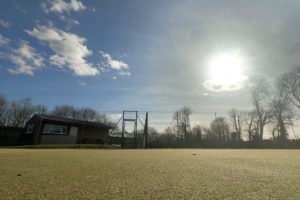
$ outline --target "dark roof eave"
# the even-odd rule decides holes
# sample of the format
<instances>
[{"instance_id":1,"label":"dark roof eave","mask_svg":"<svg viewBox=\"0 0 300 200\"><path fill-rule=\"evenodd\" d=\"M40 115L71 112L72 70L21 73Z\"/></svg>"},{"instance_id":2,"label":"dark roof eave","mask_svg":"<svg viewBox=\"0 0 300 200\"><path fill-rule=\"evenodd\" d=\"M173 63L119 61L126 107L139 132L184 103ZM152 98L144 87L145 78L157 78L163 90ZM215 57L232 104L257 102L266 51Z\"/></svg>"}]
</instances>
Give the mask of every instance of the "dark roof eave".
<instances>
[{"instance_id":1,"label":"dark roof eave","mask_svg":"<svg viewBox=\"0 0 300 200\"><path fill-rule=\"evenodd\" d=\"M35 116L39 117L42 120L46 120L56 122L61 122L70 124L75 125L84 126L95 127L111 129L114 127L101 123L97 122L92 122L80 120L73 119L61 117L54 116L41 114L36 114Z\"/></svg>"}]
</instances>

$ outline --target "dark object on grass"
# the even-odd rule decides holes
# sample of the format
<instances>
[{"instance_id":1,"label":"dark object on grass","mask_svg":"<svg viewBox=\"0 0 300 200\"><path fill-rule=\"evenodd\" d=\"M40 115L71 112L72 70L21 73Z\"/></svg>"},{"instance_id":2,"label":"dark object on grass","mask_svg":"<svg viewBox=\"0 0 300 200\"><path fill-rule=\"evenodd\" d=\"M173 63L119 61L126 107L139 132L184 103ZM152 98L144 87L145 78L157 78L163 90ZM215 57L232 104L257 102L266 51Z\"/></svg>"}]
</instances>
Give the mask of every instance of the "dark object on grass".
<instances>
[{"instance_id":1,"label":"dark object on grass","mask_svg":"<svg viewBox=\"0 0 300 200\"><path fill-rule=\"evenodd\" d=\"M18 178L19 177L23 175L20 173L17 174Z\"/></svg>"}]
</instances>

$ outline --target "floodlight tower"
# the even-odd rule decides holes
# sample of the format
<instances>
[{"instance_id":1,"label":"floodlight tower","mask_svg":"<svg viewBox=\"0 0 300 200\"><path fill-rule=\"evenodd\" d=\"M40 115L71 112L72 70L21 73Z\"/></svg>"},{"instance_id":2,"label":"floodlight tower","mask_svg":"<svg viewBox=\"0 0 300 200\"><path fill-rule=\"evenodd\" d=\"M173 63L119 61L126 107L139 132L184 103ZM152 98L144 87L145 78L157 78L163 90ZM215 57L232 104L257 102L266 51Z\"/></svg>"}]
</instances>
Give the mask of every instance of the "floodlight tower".
<instances>
[{"instance_id":1,"label":"floodlight tower","mask_svg":"<svg viewBox=\"0 0 300 200\"><path fill-rule=\"evenodd\" d=\"M121 148L125 148L127 146L126 143L126 139L125 135L126 129L126 122L133 122L134 124L133 137L134 135L133 142L133 147L136 148L138 147L138 136L137 132L138 126L138 119L143 128L144 128L144 132L142 134L142 143L140 143L142 148L147 148L148 144L148 112L146 112L145 120L145 124L144 124L139 116L139 112L137 111L123 111L122 115L114 127L110 132L110 136L112 132L113 132L120 122L122 119L122 123L121 142ZM139 140L141 139L140 137Z\"/></svg>"},{"instance_id":2,"label":"floodlight tower","mask_svg":"<svg viewBox=\"0 0 300 200\"><path fill-rule=\"evenodd\" d=\"M133 130L134 138L134 147L137 148L137 125L138 115L138 111L123 111L122 119L123 117L122 126L122 134L121 143L121 147L124 148L126 144L125 143L125 132L126 122L134 122L134 132Z\"/></svg>"}]
</instances>

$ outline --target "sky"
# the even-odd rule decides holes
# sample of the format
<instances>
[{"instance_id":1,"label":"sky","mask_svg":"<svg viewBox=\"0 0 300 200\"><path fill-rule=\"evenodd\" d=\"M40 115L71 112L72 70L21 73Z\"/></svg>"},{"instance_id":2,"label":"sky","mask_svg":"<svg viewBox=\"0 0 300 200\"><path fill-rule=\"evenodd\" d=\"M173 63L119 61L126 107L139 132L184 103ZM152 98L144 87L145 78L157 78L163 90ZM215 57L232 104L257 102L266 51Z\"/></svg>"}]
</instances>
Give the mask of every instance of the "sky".
<instances>
[{"instance_id":1,"label":"sky","mask_svg":"<svg viewBox=\"0 0 300 200\"><path fill-rule=\"evenodd\" d=\"M216 116L225 116L227 111L232 108L247 110L253 109L250 98L251 85L261 78L272 80L300 64L300 16L299 12L300 2L295 0L212 1L182 0L124 0L103 0L99 1L85 0L56 0L34 1L0 0L0 93L10 100L15 100L30 97L33 103L46 105L51 109L57 105L68 104L77 107L91 107L116 119L122 110L150 111L153 126L162 128L172 124L172 113L183 106L189 106L194 112L191 124L207 124ZM224 68L224 62L236 68Z\"/></svg>"}]
</instances>

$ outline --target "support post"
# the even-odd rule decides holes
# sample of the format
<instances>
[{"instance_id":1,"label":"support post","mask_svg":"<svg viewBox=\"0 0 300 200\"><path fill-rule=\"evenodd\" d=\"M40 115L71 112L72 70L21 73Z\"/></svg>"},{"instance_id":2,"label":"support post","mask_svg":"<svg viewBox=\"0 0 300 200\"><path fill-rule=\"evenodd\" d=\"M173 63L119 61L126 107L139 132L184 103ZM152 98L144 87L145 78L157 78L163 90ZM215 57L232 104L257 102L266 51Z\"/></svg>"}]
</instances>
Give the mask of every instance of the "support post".
<instances>
[{"instance_id":1,"label":"support post","mask_svg":"<svg viewBox=\"0 0 300 200\"><path fill-rule=\"evenodd\" d=\"M138 113L136 110L135 114L134 129L134 148L137 148L137 119L138 115L137 117Z\"/></svg>"},{"instance_id":2,"label":"support post","mask_svg":"<svg viewBox=\"0 0 300 200\"><path fill-rule=\"evenodd\" d=\"M121 148L125 148L125 141L124 137L125 131L125 126L124 113L125 113L123 110L123 112L122 119L123 117L122 125L122 129L121 144Z\"/></svg>"},{"instance_id":3,"label":"support post","mask_svg":"<svg viewBox=\"0 0 300 200\"><path fill-rule=\"evenodd\" d=\"M144 148L148 148L148 112L146 112L145 124L144 129Z\"/></svg>"}]
</instances>

